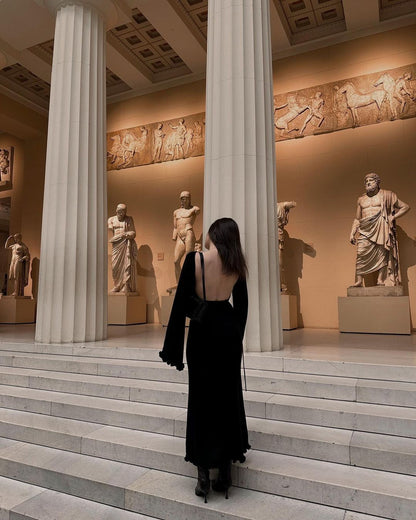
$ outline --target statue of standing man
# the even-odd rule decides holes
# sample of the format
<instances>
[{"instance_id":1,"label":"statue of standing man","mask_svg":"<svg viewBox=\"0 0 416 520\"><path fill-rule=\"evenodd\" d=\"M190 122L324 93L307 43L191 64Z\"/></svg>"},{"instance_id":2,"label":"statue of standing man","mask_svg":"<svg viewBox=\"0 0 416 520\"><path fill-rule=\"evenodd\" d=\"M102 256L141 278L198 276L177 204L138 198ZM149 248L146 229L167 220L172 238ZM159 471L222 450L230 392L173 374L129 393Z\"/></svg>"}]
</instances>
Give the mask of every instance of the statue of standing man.
<instances>
[{"instance_id":1,"label":"statue of standing man","mask_svg":"<svg viewBox=\"0 0 416 520\"><path fill-rule=\"evenodd\" d=\"M388 278L393 286L401 285L400 279L398 246L396 232L396 219L402 216L410 210L409 205L399 200L395 193L389 190L380 189L380 177L375 173L368 173L364 181L366 193L358 198L356 217L353 223L350 238L350 242L357 245L356 276L357 280L353 287L359 287L363 286L365 274L377 273L377 286L384 286Z\"/></svg>"},{"instance_id":2,"label":"statue of standing man","mask_svg":"<svg viewBox=\"0 0 416 520\"><path fill-rule=\"evenodd\" d=\"M22 242L22 236L19 232L8 237L5 244L5 248L12 250L12 256L9 271L9 280L14 282L14 288L12 296L24 296L24 287L28 284L30 261L30 255L28 247Z\"/></svg>"},{"instance_id":3,"label":"statue of standing man","mask_svg":"<svg viewBox=\"0 0 416 520\"><path fill-rule=\"evenodd\" d=\"M287 201L283 202L277 202L277 219L278 233L279 255L280 284L281 288L281 292L284 294L288 294L288 290L286 280L285 271L285 267L283 259L284 241L285 236L284 231L285 226L288 224L289 216L289 211L297 205L295 201Z\"/></svg>"},{"instance_id":4,"label":"statue of standing man","mask_svg":"<svg viewBox=\"0 0 416 520\"><path fill-rule=\"evenodd\" d=\"M110 241L112 245L112 273L114 288L110 291L113 293L121 292L128 293L136 293L136 264L138 256L138 249L135 241L136 233L133 218L127 215L127 206L124 204L118 204L116 210L116 215L108 219L108 228L113 232L113 236Z\"/></svg>"},{"instance_id":5,"label":"statue of standing man","mask_svg":"<svg viewBox=\"0 0 416 520\"><path fill-rule=\"evenodd\" d=\"M174 257L176 281L178 282L181 270L181 260L184 255L194 250L196 240L193 227L196 217L200 212L200 208L196 206L191 206L191 196L189 191L183 191L180 195L180 207L174 211L173 218L173 223L174 227L173 231L172 240L176 241Z\"/></svg>"}]
</instances>

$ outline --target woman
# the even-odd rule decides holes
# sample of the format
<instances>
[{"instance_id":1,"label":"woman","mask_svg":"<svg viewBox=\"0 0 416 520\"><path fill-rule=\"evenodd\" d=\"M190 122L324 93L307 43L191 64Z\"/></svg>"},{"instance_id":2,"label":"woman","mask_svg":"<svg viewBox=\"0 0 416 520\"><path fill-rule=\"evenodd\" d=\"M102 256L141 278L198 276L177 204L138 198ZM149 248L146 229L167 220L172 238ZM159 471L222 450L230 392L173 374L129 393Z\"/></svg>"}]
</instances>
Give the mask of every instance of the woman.
<instances>
[{"instance_id":1,"label":"woman","mask_svg":"<svg viewBox=\"0 0 416 520\"><path fill-rule=\"evenodd\" d=\"M245 462L244 454L249 448L240 372L242 342L247 316L246 262L241 247L239 231L236 222L230 218L222 218L215 221L209 229L205 243L206 253L189 253L185 258L168 325L163 349L160 353L161 359L179 370L183 369L183 350L186 313L192 315L192 308L197 300L207 299L202 317L190 321L186 350L189 378L189 388L185 459L198 467L198 481L194 493L206 499L210 487L209 468L219 468L218 477L212 486L214 490L225 492L226 499L231 482L231 461ZM233 305L228 301L232 293ZM204 299L204 281L206 295Z\"/></svg>"}]
</instances>

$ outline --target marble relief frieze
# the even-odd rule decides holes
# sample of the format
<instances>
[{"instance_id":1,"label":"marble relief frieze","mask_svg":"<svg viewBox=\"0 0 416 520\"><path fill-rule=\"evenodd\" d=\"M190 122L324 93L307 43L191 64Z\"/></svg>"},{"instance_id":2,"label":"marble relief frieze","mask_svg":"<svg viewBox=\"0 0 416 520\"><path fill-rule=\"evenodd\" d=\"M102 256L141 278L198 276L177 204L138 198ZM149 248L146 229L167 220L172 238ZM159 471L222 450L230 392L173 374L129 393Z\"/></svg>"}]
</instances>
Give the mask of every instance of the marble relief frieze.
<instances>
[{"instance_id":1,"label":"marble relief frieze","mask_svg":"<svg viewBox=\"0 0 416 520\"><path fill-rule=\"evenodd\" d=\"M345 79L330 83L274 96L274 116L275 136L277 141L336 131L355 127L374 124L385 121L416 116L416 64L375 73Z\"/></svg>"},{"instance_id":2,"label":"marble relief frieze","mask_svg":"<svg viewBox=\"0 0 416 520\"><path fill-rule=\"evenodd\" d=\"M13 165L13 156L14 148L11 146L4 146L4 147L0 145L0 190L5 190L11 188L12 177Z\"/></svg>"},{"instance_id":3,"label":"marble relief frieze","mask_svg":"<svg viewBox=\"0 0 416 520\"><path fill-rule=\"evenodd\" d=\"M205 129L205 114L201 113L165 121L161 121L119 131L107 133L107 170L115 170L150 164L176 160L203 155L204 151Z\"/></svg>"},{"instance_id":4,"label":"marble relief frieze","mask_svg":"<svg viewBox=\"0 0 416 520\"><path fill-rule=\"evenodd\" d=\"M276 141L304 137L393 120L416 117L416 63L407 66L359 76L290 92L274 95L274 124ZM107 133L107 170L116 170L149 164L183 159L204 155L205 127L205 113L200 113L169 120L155 122L140 126Z\"/></svg>"}]
</instances>

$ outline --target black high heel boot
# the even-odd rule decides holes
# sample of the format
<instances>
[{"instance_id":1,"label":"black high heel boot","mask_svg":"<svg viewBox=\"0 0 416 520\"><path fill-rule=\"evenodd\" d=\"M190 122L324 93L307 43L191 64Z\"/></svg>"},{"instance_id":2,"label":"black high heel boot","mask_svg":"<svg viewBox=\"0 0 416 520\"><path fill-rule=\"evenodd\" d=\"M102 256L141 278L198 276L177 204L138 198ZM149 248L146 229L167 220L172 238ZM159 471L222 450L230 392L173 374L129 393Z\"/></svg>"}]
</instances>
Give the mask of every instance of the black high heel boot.
<instances>
[{"instance_id":1,"label":"black high heel boot","mask_svg":"<svg viewBox=\"0 0 416 520\"><path fill-rule=\"evenodd\" d=\"M232 485L231 472L231 461L228 461L220 465L219 469L218 478L213 482L212 487L215 491L221 492L225 492L225 498L228 499L228 488Z\"/></svg>"},{"instance_id":2,"label":"black high heel boot","mask_svg":"<svg viewBox=\"0 0 416 520\"><path fill-rule=\"evenodd\" d=\"M210 489L209 470L198 465L198 479L197 484L195 488L195 493L197 496L204 497L204 502L207 503L207 496Z\"/></svg>"}]
</instances>

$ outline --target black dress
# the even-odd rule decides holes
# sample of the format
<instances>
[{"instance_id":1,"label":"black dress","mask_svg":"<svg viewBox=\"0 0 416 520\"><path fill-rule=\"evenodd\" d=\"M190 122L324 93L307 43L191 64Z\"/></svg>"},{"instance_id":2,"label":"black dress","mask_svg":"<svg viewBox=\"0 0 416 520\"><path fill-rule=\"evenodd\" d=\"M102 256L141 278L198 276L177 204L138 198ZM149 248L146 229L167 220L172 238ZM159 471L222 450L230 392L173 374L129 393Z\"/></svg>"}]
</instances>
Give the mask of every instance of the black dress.
<instances>
[{"instance_id":1,"label":"black dress","mask_svg":"<svg viewBox=\"0 0 416 520\"><path fill-rule=\"evenodd\" d=\"M208 301L208 309L201 323L191 320L189 328L186 350L186 357L188 366L189 386L185 460L206 468L215 468L230 460L244 462L245 458L244 453L250 448L243 400L240 368L242 352L242 340L246 323L248 302L246 280L239 279L232 290L233 306L228 300L220 301ZM185 320L190 296L195 295L195 253L189 253L185 258L168 325L163 349L159 355L164 361L180 370L184 368L183 359Z\"/></svg>"}]
</instances>

